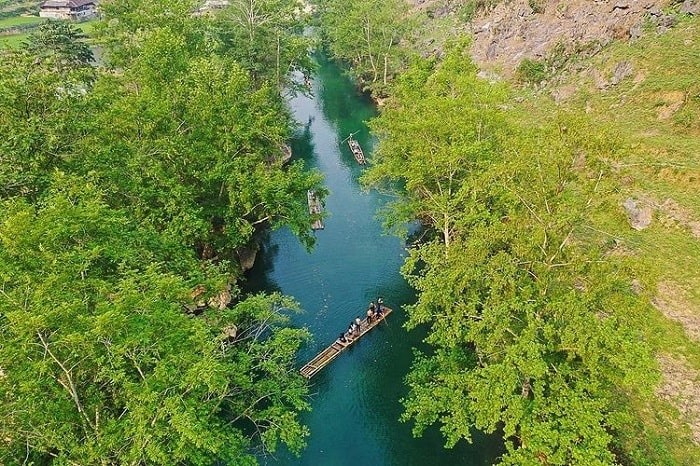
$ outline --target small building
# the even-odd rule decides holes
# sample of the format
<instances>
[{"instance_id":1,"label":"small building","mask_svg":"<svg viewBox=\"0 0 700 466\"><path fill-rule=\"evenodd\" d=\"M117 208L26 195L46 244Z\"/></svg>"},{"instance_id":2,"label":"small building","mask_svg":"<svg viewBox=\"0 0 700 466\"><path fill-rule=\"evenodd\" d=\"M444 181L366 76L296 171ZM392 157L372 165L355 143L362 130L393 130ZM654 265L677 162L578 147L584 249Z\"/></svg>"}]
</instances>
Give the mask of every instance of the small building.
<instances>
[{"instance_id":1,"label":"small building","mask_svg":"<svg viewBox=\"0 0 700 466\"><path fill-rule=\"evenodd\" d=\"M230 3L229 0L205 0L203 3L194 13L195 16L199 16L214 12L214 11L223 9L229 6Z\"/></svg>"},{"instance_id":2,"label":"small building","mask_svg":"<svg viewBox=\"0 0 700 466\"><path fill-rule=\"evenodd\" d=\"M84 20L92 18L97 15L97 0L48 0L41 5L39 15L40 17L45 18L65 20Z\"/></svg>"}]
</instances>

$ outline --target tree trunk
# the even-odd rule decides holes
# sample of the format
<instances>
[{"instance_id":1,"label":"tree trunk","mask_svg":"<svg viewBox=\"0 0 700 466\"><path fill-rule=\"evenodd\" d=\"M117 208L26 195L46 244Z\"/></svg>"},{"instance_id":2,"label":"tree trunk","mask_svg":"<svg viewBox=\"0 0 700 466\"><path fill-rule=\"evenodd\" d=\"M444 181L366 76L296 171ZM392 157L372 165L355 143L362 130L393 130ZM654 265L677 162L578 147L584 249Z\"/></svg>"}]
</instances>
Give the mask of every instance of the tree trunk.
<instances>
[{"instance_id":1,"label":"tree trunk","mask_svg":"<svg viewBox=\"0 0 700 466\"><path fill-rule=\"evenodd\" d=\"M388 56L386 53L384 56L384 67L383 80L383 84L385 85L387 84L388 66Z\"/></svg>"},{"instance_id":2,"label":"tree trunk","mask_svg":"<svg viewBox=\"0 0 700 466\"><path fill-rule=\"evenodd\" d=\"M448 213L444 213L444 221L443 232L445 245L446 249L446 254L450 244L450 230L449 226L450 220Z\"/></svg>"}]
</instances>

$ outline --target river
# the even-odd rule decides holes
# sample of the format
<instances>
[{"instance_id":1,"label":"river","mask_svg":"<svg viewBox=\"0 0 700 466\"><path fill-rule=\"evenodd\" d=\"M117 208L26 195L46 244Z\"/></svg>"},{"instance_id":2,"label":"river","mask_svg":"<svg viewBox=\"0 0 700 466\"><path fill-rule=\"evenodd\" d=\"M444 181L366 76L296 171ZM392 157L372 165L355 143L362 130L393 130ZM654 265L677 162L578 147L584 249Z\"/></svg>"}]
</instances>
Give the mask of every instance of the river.
<instances>
[{"instance_id":1,"label":"river","mask_svg":"<svg viewBox=\"0 0 700 466\"><path fill-rule=\"evenodd\" d=\"M304 414L301 419L311 429L307 447L299 458L285 452L261 460L263 464L328 466L341 465L491 465L503 449L497 438L475 435L474 444L461 443L449 450L443 448L444 441L436 427L419 438L413 438L410 424L398 421L402 411L400 400L407 392L403 380L410 367L412 348L420 346L423 335L420 331L407 332L403 327L406 317L402 307L416 297L399 272L406 254L402 240L384 233L377 211L389 200L375 191L364 192L357 181L363 170L355 161L343 139L353 132L371 159L373 141L364 122L376 115L372 102L356 92L354 85L335 64L319 57L319 68L313 83L313 98L298 96L290 100L290 108L302 127L292 145L294 156L323 172L330 193L325 202L330 215L325 221L325 229L316 233L316 245L310 254L289 231L284 229L270 233L263 244L255 266L249 273L246 288L250 291L280 291L297 299L305 311L292 319L295 325L308 327L315 338L300 355L300 365L333 341L355 317L364 313L370 301L381 295L385 303L396 311L382 325L368 334L312 379L312 411Z\"/></svg>"}]
</instances>

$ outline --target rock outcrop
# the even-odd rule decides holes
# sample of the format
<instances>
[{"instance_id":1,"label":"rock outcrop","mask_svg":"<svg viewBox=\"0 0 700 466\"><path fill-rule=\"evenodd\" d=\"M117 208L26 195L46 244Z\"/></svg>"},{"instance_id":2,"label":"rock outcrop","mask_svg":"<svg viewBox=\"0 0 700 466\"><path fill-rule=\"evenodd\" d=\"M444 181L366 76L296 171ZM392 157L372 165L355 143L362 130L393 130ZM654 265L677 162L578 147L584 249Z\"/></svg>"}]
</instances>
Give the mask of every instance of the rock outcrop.
<instances>
[{"instance_id":1,"label":"rock outcrop","mask_svg":"<svg viewBox=\"0 0 700 466\"><path fill-rule=\"evenodd\" d=\"M638 231L646 229L652 222L653 209L647 205L643 205L631 198L627 198L622 205L626 211L631 227Z\"/></svg>"},{"instance_id":2,"label":"rock outcrop","mask_svg":"<svg viewBox=\"0 0 700 466\"><path fill-rule=\"evenodd\" d=\"M482 13L473 20L471 28L474 35L473 52L474 59L482 68L501 71L506 76L511 75L523 59L542 59L550 55L554 49L573 51L599 47L617 39L631 39L641 36L642 25L647 18L660 29L672 26L675 17L663 14L662 9L670 4L671 0L633 0L601 1L579 0L543 0L536 2L525 0L515 0L502 3L490 10ZM697 2L691 1L681 7L687 12L695 11ZM537 11L532 7L533 3L537 6Z\"/></svg>"}]
</instances>

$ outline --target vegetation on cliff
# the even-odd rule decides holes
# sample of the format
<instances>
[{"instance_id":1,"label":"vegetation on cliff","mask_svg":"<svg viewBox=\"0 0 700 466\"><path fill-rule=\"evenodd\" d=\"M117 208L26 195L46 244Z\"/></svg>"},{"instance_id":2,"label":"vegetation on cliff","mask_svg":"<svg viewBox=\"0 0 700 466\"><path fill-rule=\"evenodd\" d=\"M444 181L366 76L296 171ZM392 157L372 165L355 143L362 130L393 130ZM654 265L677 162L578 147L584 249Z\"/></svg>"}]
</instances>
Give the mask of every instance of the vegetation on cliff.
<instances>
[{"instance_id":1,"label":"vegetation on cliff","mask_svg":"<svg viewBox=\"0 0 700 466\"><path fill-rule=\"evenodd\" d=\"M550 464L608 464L616 459L611 447L615 431L625 428L625 408L629 396L647 392L654 381L650 351L640 326L649 308L633 293L624 262L608 254L612 244L607 236L596 232L598 212L607 205L607 194L616 189L603 160L616 152L615 141L572 115L563 114L534 128L518 120L509 107L505 86L481 82L462 47L455 48L436 68L422 66L406 71L393 90L393 98L375 124L381 143L367 182L405 185L402 198L394 207L394 222L418 218L435 228L435 236L415 248L403 271L420 294L418 302L409 308L409 328L426 324L433 353L418 356L408 380L411 391L406 401L406 416L415 419L417 432L439 419L450 445L462 438L470 438L473 427L492 433L500 427L509 442L504 464L532 464L542 460ZM576 161L585 152L586 162Z\"/></svg>"},{"instance_id":2,"label":"vegetation on cliff","mask_svg":"<svg viewBox=\"0 0 700 466\"><path fill-rule=\"evenodd\" d=\"M698 390L684 389L697 381L700 362L697 356L698 301L697 296L697 229L700 207L697 203L697 85L698 62L686 52L697 47L697 19L686 15L693 1L662 11L654 10L636 43L582 44L575 48L554 47L544 59L526 61L517 75L523 82L497 82L492 72L481 74L469 56L483 52L455 39L466 27L439 28L449 14L431 20L421 8L410 14L397 8L392 16L403 19L415 14L422 36L398 45L395 56L408 56L388 90L383 113L372 125L381 142L365 182L391 190L399 186L399 199L389 214L390 225L417 219L430 228L407 261L403 274L420 293L417 304L409 307L409 328L426 327L431 351L419 355L409 376L405 420L414 420L417 434L433 422L441 425L449 446L471 436L472 429L502 432L509 448L504 464L695 464L700 455L688 425L698 433ZM360 29L353 27L342 39L363 47ZM362 11L360 2L344 2L344 9ZM526 14L554 14L545 7ZM673 402L684 406L680 417ZM439 47L426 53L431 42Z\"/></svg>"},{"instance_id":3,"label":"vegetation on cliff","mask_svg":"<svg viewBox=\"0 0 700 466\"><path fill-rule=\"evenodd\" d=\"M281 100L277 74L261 75L239 56L266 53L275 43L252 41L235 50L210 19L191 15L195 5L190 1L118 0L104 4L105 19L98 30L108 51L106 67L93 68L89 50L77 40L76 32L60 22L43 26L24 48L0 52L0 282L0 464L118 464L253 464L259 450L272 451L281 443L294 451L302 447L306 431L296 416L307 407L305 382L294 370L294 356L308 333L288 326L287 315L297 307L292 300L278 295L242 297L233 283L239 272L234 249L247 244L257 226L287 226L308 242L310 220L306 205L306 189L318 188L320 176L295 163L283 168L279 149L289 135L291 120ZM289 53L277 61L285 70L297 66ZM263 38L273 33L274 25L264 24Z\"/></svg>"}]
</instances>

